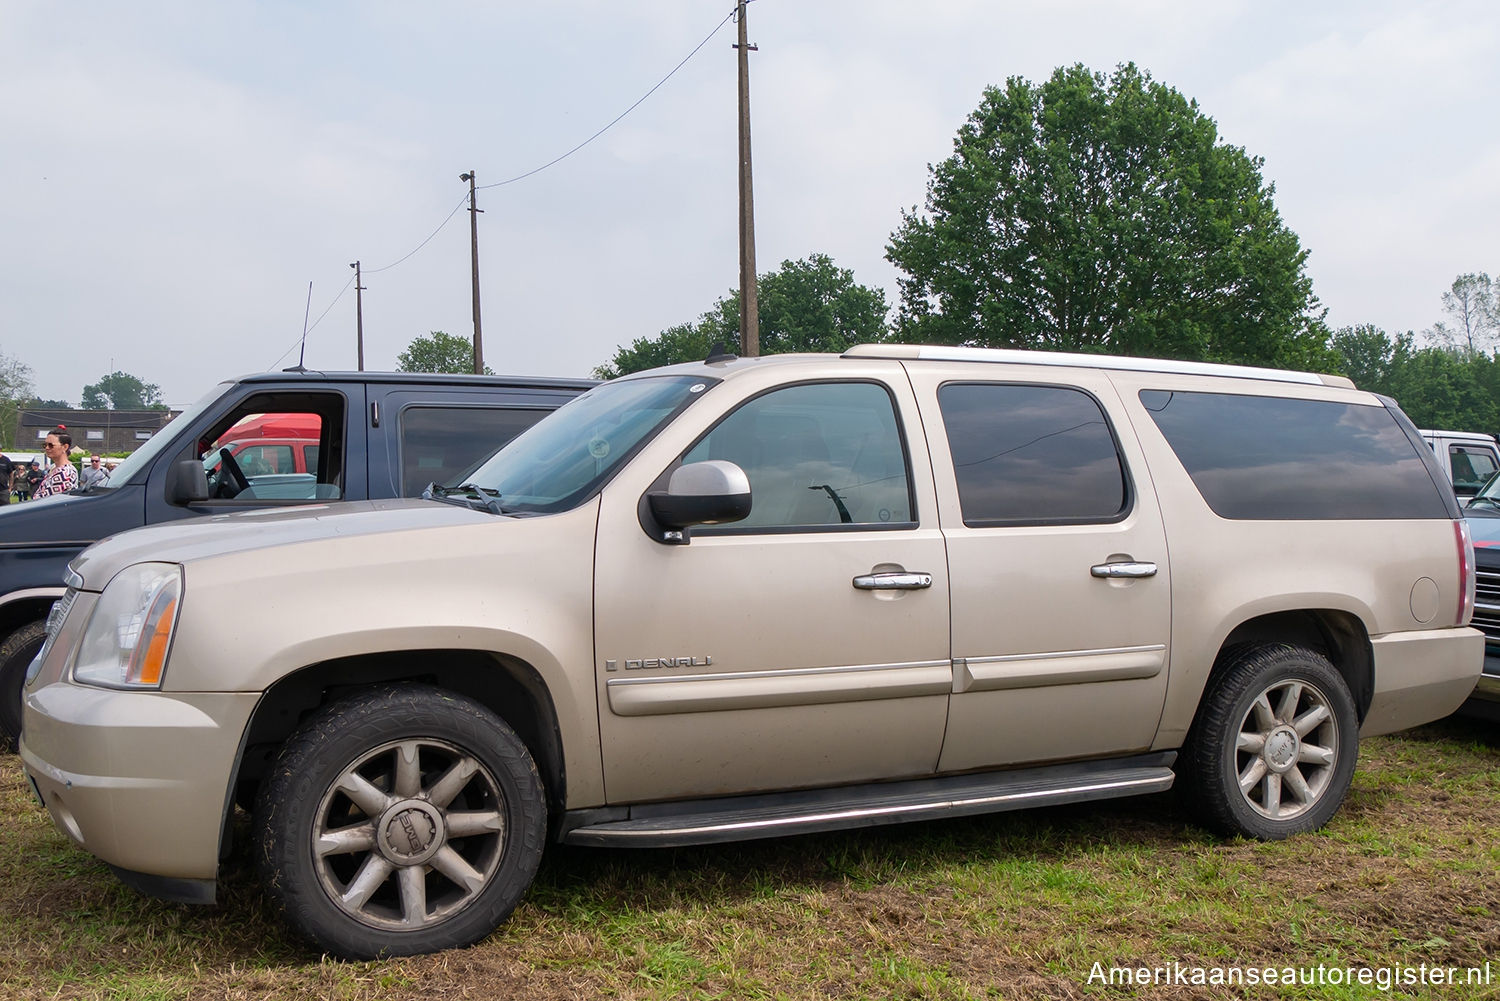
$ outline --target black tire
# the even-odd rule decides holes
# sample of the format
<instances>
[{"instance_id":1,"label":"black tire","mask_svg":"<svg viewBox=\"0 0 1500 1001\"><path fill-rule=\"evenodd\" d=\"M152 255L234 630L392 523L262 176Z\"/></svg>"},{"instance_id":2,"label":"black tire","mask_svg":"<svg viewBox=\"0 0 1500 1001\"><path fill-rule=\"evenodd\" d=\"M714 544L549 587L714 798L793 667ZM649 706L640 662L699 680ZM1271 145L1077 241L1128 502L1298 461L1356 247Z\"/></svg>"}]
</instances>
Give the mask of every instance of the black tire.
<instances>
[{"instance_id":1,"label":"black tire","mask_svg":"<svg viewBox=\"0 0 1500 1001\"><path fill-rule=\"evenodd\" d=\"M0 646L0 751L15 750L21 730L24 678L29 665L45 642L45 620L38 620L23 625L11 633Z\"/></svg>"},{"instance_id":2,"label":"black tire","mask_svg":"<svg viewBox=\"0 0 1500 1001\"><path fill-rule=\"evenodd\" d=\"M416 954L470 945L487 935L509 916L531 884L542 854L547 824L544 788L528 749L503 719L467 698L424 686L384 686L325 706L287 740L261 787L255 815L256 855L263 883L292 926L332 955L353 959Z\"/></svg>"},{"instance_id":3,"label":"black tire","mask_svg":"<svg viewBox=\"0 0 1500 1001\"><path fill-rule=\"evenodd\" d=\"M1231 651L1226 669L1210 682L1178 766L1193 807L1208 826L1226 834L1273 841L1320 828L1338 811L1350 787L1358 755L1358 716L1346 682L1324 656L1299 646L1280 644Z\"/></svg>"}]
</instances>

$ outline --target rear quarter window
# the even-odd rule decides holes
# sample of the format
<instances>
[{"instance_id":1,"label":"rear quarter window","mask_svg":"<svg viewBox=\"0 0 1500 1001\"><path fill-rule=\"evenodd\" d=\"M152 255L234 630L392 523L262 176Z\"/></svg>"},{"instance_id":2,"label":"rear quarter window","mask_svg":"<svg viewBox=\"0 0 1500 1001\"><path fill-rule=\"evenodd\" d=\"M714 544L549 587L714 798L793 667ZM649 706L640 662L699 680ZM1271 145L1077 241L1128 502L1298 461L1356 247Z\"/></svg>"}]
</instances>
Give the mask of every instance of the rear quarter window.
<instances>
[{"instance_id":1,"label":"rear quarter window","mask_svg":"<svg viewBox=\"0 0 1500 1001\"><path fill-rule=\"evenodd\" d=\"M1235 520L1335 520L1447 518L1448 509L1416 447L1386 407L1323 401L1220 393L1144 390L1138 396L1209 506L1220 517Z\"/></svg>"}]
</instances>

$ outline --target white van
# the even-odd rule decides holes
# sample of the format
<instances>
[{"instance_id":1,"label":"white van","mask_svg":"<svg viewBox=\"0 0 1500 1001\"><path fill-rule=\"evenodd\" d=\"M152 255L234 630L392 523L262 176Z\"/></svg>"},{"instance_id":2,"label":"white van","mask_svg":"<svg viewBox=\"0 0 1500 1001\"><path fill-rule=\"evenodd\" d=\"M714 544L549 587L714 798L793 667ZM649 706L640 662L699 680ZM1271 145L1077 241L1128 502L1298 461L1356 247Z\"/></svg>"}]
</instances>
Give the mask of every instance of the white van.
<instances>
[{"instance_id":1,"label":"white van","mask_svg":"<svg viewBox=\"0 0 1500 1001\"><path fill-rule=\"evenodd\" d=\"M1466 503L1500 466L1500 450L1493 434L1440 430L1423 430L1419 433L1434 450L1439 459L1439 464L1449 479L1461 503Z\"/></svg>"}]
</instances>

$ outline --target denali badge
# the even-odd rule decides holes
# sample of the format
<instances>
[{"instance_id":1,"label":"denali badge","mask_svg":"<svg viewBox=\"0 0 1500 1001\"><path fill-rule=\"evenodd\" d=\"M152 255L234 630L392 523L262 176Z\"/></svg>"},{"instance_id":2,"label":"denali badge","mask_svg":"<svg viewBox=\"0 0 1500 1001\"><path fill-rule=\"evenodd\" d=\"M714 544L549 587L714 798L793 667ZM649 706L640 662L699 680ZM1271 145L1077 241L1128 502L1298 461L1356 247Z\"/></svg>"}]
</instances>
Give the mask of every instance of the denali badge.
<instances>
[{"instance_id":1,"label":"denali badge","mask_svg":"<svg viewBox=\"0 0 1500 1001\"><path fill-rule=\"evenodd\" d=\"M705 667L712 665L712 656L690 657L656 657L624 660L623 665L625 670L637 670L662 668ZM621 662L613 659L607 659L605 665L606 671L619 671Z\"/></svg>"}]
</instances>

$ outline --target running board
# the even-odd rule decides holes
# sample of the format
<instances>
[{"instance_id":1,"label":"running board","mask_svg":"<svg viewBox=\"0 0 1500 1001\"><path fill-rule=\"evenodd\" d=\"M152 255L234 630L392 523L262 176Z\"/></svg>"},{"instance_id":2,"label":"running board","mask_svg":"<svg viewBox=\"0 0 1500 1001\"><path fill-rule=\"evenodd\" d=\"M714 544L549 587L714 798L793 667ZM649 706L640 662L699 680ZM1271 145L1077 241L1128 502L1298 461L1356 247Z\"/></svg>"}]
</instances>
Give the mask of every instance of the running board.
<instances>
[{"instance_id":1,"label":"running board","mask_svg":"<svg viewBox=\"0 0 1500 1001\"><path fill-rule=\"evenodd\" d=\"M1162 792L1172 787L1175 752L1163 752L1122 759L784 793L570 811L564 817L559 840L566 844L612 847L665 847L759 839L911 821L957 817Z\"/></svg>"}]
</instances>

